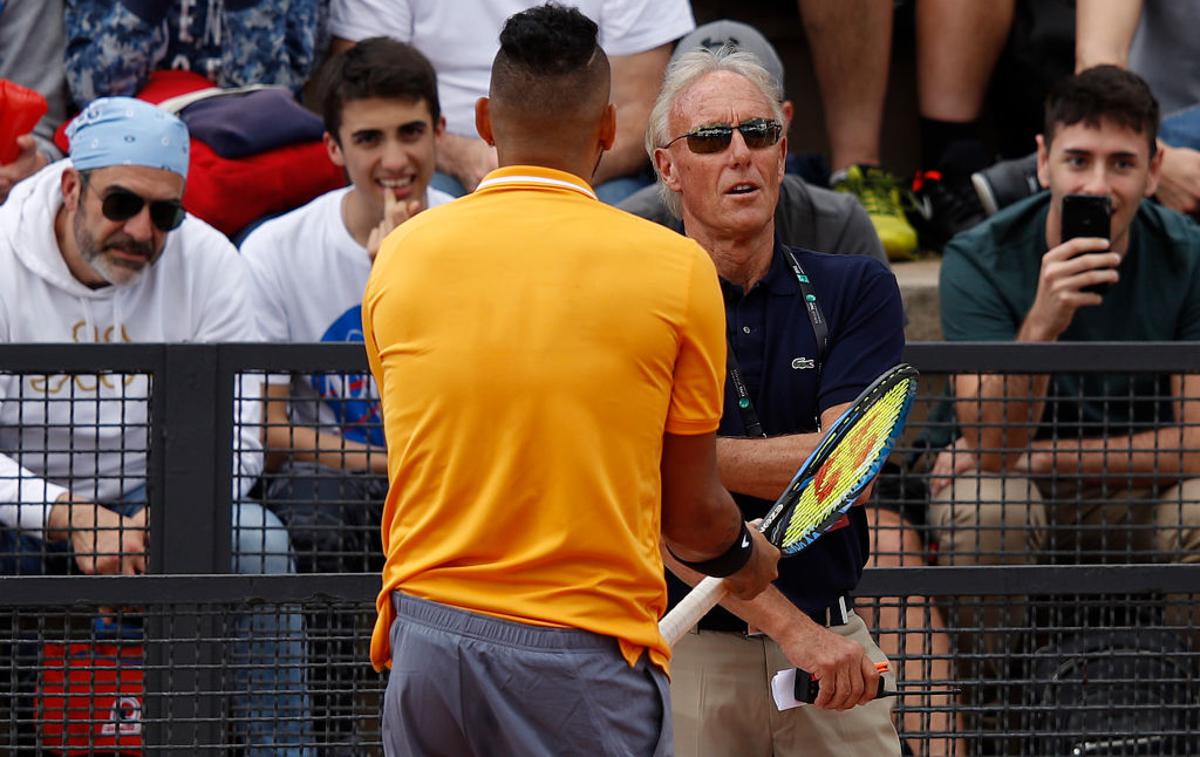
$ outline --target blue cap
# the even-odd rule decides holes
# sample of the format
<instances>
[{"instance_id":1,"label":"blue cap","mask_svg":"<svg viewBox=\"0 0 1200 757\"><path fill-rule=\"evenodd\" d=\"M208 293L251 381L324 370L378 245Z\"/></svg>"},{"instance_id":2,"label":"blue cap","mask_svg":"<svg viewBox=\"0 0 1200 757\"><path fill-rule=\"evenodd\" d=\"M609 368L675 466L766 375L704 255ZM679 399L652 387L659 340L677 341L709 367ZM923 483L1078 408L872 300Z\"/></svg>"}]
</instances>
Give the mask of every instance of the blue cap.
<instances>
[{"instance_id":1,"label":"blue cap","mask_svg":"<svg viewBox=\"0 0 1200 757\"><path fill-rule=\"evenodd\" d=\"M70 158L76 170L87 170L122 165L143 166L168 170L186 178L189 158L189 137L185 124L176 116L145 101L127 97L107 97L94 100L70 123L66 131L70 144Z\"/></svg>"}]
</instances>

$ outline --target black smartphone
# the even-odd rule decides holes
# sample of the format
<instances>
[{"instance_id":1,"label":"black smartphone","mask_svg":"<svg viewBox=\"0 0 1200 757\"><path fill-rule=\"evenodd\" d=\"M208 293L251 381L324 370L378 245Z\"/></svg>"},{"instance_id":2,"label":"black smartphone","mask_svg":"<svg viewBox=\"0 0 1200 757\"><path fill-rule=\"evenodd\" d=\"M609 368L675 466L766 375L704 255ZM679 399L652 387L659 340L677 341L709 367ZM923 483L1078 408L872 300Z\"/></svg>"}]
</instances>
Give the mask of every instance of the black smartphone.
<instances>
[{"instance_id":1,"label":"black smartphone","mask_svg":"<svg viewBox=\"0 0 1200 757\"><path fill-rule=\"evenodd\" d=\"M1062 197L1061 230L1061 241L1065 242L1078 237L1091 237L1110 239L1111 202L1109 197L1077 194L1069 194ZM1106 283L1085 287L1082 291L1103 295L1112 284Z\"/></svg>"}]
</instances>

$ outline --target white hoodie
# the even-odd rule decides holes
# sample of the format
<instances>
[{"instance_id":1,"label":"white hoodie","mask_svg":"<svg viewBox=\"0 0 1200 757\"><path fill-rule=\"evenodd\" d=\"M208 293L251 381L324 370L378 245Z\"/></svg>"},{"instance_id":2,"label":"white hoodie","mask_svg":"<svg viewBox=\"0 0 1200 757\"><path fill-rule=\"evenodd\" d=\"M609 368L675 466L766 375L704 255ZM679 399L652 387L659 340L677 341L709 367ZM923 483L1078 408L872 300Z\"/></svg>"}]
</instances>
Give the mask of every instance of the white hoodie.
<instances>
[{"instance_id":1,"label":"white hoodie","mask_svg":"<svg viewBox=\"0 0 1200 757\"><path fill-rule=\"evenodd\" d=\"M174 342L242 342L258 340L250 312L242 260L226 237L190 214L179 228L169 233L163 255L144 274L128 285L90 289L72 276L55 239L54 220L62 202L60 179L69 159L52 164L16 186L0 209L0 343ZM107 503L145 482L149 438L149 376L96 373L83 375L0 375L0 523L42 538L50 506L68 488L77 497ZM248 489L262 469L261 446L258 439L259 401L242 393L235 435L235 493Z\"/></svg>"}]
</instances>

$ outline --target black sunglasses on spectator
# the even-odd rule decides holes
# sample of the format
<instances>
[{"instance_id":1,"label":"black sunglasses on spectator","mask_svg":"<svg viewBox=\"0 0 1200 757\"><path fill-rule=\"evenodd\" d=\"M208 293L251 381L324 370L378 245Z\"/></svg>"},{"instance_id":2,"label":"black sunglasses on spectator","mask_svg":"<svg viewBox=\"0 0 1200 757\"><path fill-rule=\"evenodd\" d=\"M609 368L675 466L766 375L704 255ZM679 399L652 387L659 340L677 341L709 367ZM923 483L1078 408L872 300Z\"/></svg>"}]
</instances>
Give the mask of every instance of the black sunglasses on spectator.
<instances>
[{"instance_id":1,"label":"black sunglasses on spectator","mask_svg":"<svg viewBox=\"0 0 1200 757\"><path fill-rule=\"evenodd\" d=\"M762 149L775 145L780 139L782 132L782 126L779 122L763 118L755 118L743 122L735 126L725 125L703 126L693 131L670 140L664 147L668 147L682 139L686 139L688 147L693 153L706 154L721 152L730 146L734 129L740 132L747 146L752 149Z\"/></svg>"},{"instance_id":2,"label":"black sunglasses on spectator","mask_svg":"<svg viewBox=\"0 0 1200 757\"><path fill-rule=\"evenodd\" d=\"M108 219L115 222L123 222L138 215L147 203L146 199L135 193L120 187L114 187L105 191L102 197L101 213ZM186 213L180 200L149 200L149 210L151 221L160 231L168 232L178 227L184 220Z\"/></svg>"}]
</instances>

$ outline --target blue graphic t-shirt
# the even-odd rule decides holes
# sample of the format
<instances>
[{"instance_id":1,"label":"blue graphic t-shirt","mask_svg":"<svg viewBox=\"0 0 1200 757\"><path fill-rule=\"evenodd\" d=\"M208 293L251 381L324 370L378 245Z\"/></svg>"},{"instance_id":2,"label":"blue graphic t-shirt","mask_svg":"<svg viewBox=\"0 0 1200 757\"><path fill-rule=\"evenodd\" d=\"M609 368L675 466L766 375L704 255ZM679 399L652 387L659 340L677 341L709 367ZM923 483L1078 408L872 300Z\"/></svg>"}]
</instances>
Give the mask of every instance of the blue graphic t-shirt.
<instances>
[{"instance_id":1,"label":"blue graphic t-shirt","mask_svg":"<svg viewBox=\"0 0 1200 757\"><path fill-rule=\"evenodd\" d=\"M315 373L310 377L314 389L335 415L345 438L360 442L384 446L384 437L380 404L370 373ZM321 338L321 342L363 342L361 305L354 305L333 322Z\"/></svg>"}]
</instances>

